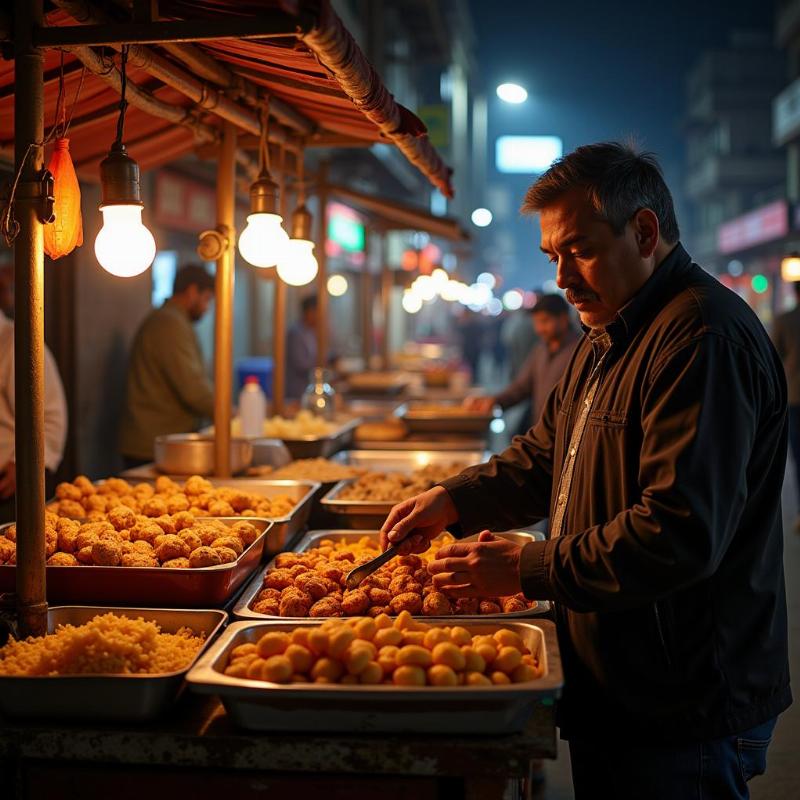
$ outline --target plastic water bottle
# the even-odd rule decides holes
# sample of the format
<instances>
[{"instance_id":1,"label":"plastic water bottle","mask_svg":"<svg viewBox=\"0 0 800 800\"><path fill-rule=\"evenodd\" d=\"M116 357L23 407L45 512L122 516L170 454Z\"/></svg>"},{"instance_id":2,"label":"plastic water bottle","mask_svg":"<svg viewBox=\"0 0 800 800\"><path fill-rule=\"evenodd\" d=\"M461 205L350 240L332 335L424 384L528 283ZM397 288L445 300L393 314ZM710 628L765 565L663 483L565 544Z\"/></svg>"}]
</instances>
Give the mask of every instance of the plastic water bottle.
<instances>
[{"instance_id":1,"label":"plastic water bottle","mask_svg":"<svg viewBox=\"0 0 800 800\"><path fill-rule=\"evenodd\" d=\"M266 416L266 410L267 400L256 376L248 376L239 395L239 412L242 436L262 436L264 423Z\"/></svg>"}]
</instances>

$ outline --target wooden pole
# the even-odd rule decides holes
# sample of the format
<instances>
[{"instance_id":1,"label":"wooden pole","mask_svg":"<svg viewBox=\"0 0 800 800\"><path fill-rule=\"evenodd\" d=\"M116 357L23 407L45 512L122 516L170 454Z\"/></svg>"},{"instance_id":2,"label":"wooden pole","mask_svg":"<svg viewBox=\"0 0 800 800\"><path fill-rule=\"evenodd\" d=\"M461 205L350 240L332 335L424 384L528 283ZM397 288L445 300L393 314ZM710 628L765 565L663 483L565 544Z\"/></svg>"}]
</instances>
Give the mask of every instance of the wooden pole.
<instances>
[{"instance_id":1,"label":"wooden pole","mask_svg":"<svg viewBox=\"0 0 800 800\"><path fill-rule=\"evenodd\" d=\"M324 369L327 365L328 357L328 312L329 308L327 286L327 234L328 176L329 166L326 162L320 165L318 180L319 219L318 238L316 253L318 264L317 287L318 316L317 327L317 366Z\"/></svg>"},{"instance_id":2,"label":"wooden pole","mask_svg":"<svg viewBox=\"0 0 800 800\"><path fill-rule=\"evenodd\" d=\"M221 477L231 477L230 456L232 390L233 318L235 226L236 128L231 122L225 122L218 165L217 192L216 196L218 227L228 239L227 247L216 262L215 321L215 406L214 411L216 476Z\"/></svg>"},{"instance_id":3,"label":"wooden pole","mask_svg":"<svg viewBox=\"0 0 800 800\"><path fill-rule=\"evenodd\" d=\"M365 226L365 249L361 277L361 293L362 339L362 355L365 371L369 371L372 352L372 276L370 268L370 258L371 230Z\"/></svg>"},{"instance_id":4,"label":"wooden pole","mask_svg":"<svg viewBox=\"0 0 800 800\"><path fill-rule=\"evenodd\" d=\"M385 371L390 369L390 348L391 294L393 286L393 273L389 266L386 251L385 233L381 238L381 295L383 334L382 349L382 367Z\"/></svg>"},{"instance_id":5,"label":"wooden pole","mask_svg":"<svg viewBox=\"0 0 800 800\"><path fill-rule=\"evenodd\" d=\"M274 364L273 381L273 413L283 415L285 408L286 343L286 320L287 286L274 269L274 290L273 343ZM286 228L288 217L288 203L286 173L286 164L285 151L281 149L280 168L278 177L280 212Z\"/></svg>"},{"instance_id":6,"label":"wooden pole","mask_svg":"<svg viewBox=\"0 0 800 800\"><path fill-rule=\"evenodd\" d=\"M15 243L15 317L14 340L15 374L15 434L17 549L16 591L20 633L24 636L45 634L47 627L45 554L44 411L44 275L43 226L39 217L41 191L39 177L43 164L43 147L31 145L44 139L43 112L43 52L32 44L33 29L43 25L43 0L17 0L15 4L14 35L15 57L15 160L17 170L25 162L17 189L14 214L20 228Z\"/></svg>"}]
</instances>

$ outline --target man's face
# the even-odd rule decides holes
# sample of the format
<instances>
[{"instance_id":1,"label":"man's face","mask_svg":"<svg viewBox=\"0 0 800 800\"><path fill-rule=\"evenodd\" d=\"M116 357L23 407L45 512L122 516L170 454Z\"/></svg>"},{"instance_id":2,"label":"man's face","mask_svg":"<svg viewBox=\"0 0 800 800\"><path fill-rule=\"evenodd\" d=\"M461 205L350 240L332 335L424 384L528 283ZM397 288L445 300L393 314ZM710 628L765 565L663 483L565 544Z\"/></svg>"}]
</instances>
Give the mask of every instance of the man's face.
<instances>
[{"instance_id":1,"label":"man's face","mask_svg":"<svg viewBox=\"0 0 800 800\"><path fill-rule=\"evenodd\" d=\"M318 315L316 307L310 307L304 311L303 316L303 320L306 327L311 328L315 328L317 325Z\"/></svg>"},{"instance_id":2,"label":"man's face","mask_svg":"<svg viewBox=\"0 0 800 800\"><path fill-rule=\"evenodd\" d=\"M541 248L557 266L557 285L566 292L566 299L578 309L582 323L590 327L601 327L611 322L616 314L638 290L652 273L653 265L649 252L643 256L640 234L636 224L629 222L621 235L617 236L607 222L599 219L583 189L573 189L540 212Z\"/></svg>"},{"instance_id":3,"label":"man's face","mask_svg":"<svg viewBox=\"0 0 800 800\"><path fill-rule=\"evenodd\" d=\"M540 310L532 315L533 321L533 325L536 335L546 344L550 344L561 340L564 336L570 320L566 314L559 314L555 315Z\"/></svg>"},{"instance_id":4,"label":"man's face","mask_svg":"<svg viewBox=\"0 0 800 800\"><path fill-rule=\"evenodd\" d=\"M189 316L193 323L199 322L207 312L214 295L211 290L200 290L196 285L192 284L187 289L189 302L187 306Z\"/></svg>"}]
</instances>

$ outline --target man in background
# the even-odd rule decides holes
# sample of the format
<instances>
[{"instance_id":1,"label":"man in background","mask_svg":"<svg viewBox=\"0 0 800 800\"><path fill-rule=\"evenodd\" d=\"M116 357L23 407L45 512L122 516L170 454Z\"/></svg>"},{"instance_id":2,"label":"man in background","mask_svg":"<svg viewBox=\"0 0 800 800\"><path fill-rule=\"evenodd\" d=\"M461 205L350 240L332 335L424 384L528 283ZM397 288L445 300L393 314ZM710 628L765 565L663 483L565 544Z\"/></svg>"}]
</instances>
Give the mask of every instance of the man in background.
<instances>
[{"instance_id":1,"label":"man in background","mask_svg":"<svg viewBox=\"0 0 800 800\"><path fill-rule=\"evenodd\" d=\"M199 341L193 326L202 319L214 296L214 279L202 265L191 264L179 268L175 278L172 297L159 308L151 311L136 334L128 367L125 404L120 435L120 447L127 469L153 460L154 439L159 435L197 431L203 420L213 417L214 395L213 387L206 373Z\"/></svg>"},{"instance_id":2,"label":"man in background","mask_svg":"<svg viewBox=\"0 0 800 800\"><path fill-rule=\"evenodd\" d=\"M301 302L301 318L289 328L287 336L286 363L286 399L296 400L300 398L310 381L310 371L317 366L317 341L318 303L316 295L311 295L304 298Z\"/></svg>"},{"instance_id":3,"label":"man in background","mask_svg":"<svg viewBox=\"0 0 800 800\"><path fill-rule=\"evenodd\" d=\"M800 282L794 282L793 286L798 304L791 310L777 316L774 321L772 333L773 343L781 358L786 375L788 391L789 442L795 469L795 477L799 502L800 500ZM800 515L795 523L796 530L800 533Z\"/></svg>"},{"instance_id":4,"label":"man in background","mask_svg":"<svg viewBox=\"0 0 800 800\"><path fill-rule=\"evenodd\" d=\"M523 419L520 426L524 432L538 421L547 398L564 373L580 336L571 319L569 305L559 294L543 295L531 310L534 331L539 341L534 347L514 380L502 391L493 397L470 398L467 402L468 407L481 411L488 411L496 404L505 410L525 401L530 401L530 416Z\"/></svg>"},{"instance_id":5,"label":"man in background","mask_svg":"<svg viewBox=\"0 0 800 800\"><path fill-rule=\"evenodd\" d=\"M14 325L10 318L13 311L13 271L11 267L0 267L0 524L15 520L16 471L15 456L15 384L14 361ZM44 446L46 496L52 496L55 490L55 473L62 459L66 440L68 415L65 394L55 361L49 349L45 346Z\"/></svg>"}]
</instances>

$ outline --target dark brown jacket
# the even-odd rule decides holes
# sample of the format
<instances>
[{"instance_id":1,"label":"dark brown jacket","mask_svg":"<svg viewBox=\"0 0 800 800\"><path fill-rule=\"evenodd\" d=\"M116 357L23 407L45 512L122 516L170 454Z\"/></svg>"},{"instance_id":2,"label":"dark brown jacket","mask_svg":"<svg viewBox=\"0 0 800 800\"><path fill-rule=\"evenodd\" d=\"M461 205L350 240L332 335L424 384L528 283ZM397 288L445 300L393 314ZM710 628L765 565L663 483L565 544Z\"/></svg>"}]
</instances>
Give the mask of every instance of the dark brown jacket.
<instances>
[{"instance_id":1,"label":"dark brown jacket","mask_svg":"<svg viewBox=\"0 0 800 800\"><path fill-rule=\"evenodd\" d=\"M782 546L781 493L787 452L786 385L780 361L758 319L743 301L698 267L679 244L607 329L612 345L600 370L600 382L578 450L561 536L526 546L521 561L523 588L529 597L553 599L567 684L559 709L565 738L617 735L637 740L702 740L739 732L775 716L790 704ZM584 337L537 425L502 454L444 483L458 508L462 533L526 525L554 513L562 467L596 355L589 337Z\"/></svg>"}]
</instances>

